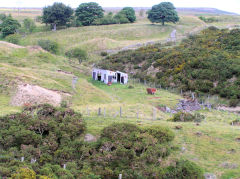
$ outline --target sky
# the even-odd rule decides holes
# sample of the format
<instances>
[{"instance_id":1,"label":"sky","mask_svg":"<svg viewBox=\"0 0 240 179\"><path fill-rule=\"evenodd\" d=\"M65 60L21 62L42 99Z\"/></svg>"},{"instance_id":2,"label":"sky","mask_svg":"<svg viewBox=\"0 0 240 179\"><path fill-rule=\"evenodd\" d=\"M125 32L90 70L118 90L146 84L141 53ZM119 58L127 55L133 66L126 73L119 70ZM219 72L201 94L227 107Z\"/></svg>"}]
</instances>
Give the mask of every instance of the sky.
<instances>
[{"instance_id":1,"label":"sky","mask_svg":"<svg viewBox=\"0 0 240 179\"><path fill-rule=\"evenodd\" d=\"M75 8L80 4L84 2L96 2L102 6L103 7L123 7L127 6L136 7L150 7L161 2L163 2L163 0L87 0L89 1L81 0L0 0L0 7L44 7L48 5L52 5L55 2L62 2L67 5L69 5L74 8ZM167 1L172 2L175 6L176 7L209 7L236 13L240 14L240 0L164 0Z\"/></svg>"}]
</instances>

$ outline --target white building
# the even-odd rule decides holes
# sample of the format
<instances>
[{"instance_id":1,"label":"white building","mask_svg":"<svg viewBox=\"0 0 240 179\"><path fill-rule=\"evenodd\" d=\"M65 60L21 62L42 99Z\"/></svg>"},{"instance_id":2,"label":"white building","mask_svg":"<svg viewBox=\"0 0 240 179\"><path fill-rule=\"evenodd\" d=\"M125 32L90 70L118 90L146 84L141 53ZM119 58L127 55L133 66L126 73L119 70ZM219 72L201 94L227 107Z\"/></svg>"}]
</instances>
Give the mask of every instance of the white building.
<instances>
[{"instance_id":1,"label":"white building","mask_svg":"<svg viewBox=\"0 0 240 179\"><path fill-rule=\"evenodd\" d=\"M110 83L114 83L127 84L128 82L128 74L118 71L114 72L114 71L107 70L94 68L92 71L92 78L95 80L101 81L105 83L106 84Z\"/></svg>"}]
</instances>

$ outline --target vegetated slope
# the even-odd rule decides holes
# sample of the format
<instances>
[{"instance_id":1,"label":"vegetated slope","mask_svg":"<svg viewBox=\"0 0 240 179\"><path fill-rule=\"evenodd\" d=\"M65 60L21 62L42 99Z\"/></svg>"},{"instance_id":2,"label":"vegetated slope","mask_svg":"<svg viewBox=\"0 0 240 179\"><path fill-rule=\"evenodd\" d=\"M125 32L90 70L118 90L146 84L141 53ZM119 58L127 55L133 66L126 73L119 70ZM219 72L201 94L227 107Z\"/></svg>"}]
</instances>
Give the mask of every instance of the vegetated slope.
<instances>
[{"instance_id":1,"label":"vegetated slope","mask_svg":"<svg viewBox=\"0 0 240 179\"><path fill-rule=\"evenodd\" d=\"M66 100L73 105L86 96L82 89L91 89L91 98L98 99L98 102L108 102L112 100L107 94L87 82L82 82L85 80L85 76L80 72L87 71L82 65L80 69L76 68L73 68L69 62L69 60L61 56L54 55L41 49L40 47L23 47L8 43L0 43L0 116L19 110L19 107L14 107L10 104L33 104L37 101L43 101L44 97L40 100L39 99L42 95L46 94L46 100L49 96L54 97L54 95L49 94L50 90L58 96L57 100L59 105L59 93L62 97L61 100L64 101ZM73 87L72 81L74 76L78 77L75 90ZM76 63L72 65L78 66ZM71 101L73 97L75 101ZM83 93L81 96L78 94ZM37 99L33 99L34 96Z\"/></svg>"},{"instance_id":2,"label":"vegetated slope","mask_svg":"<svg viewBox=\"0 0 240 179\"><path fill-rule=\"evenodd\" d=\"M214 27L210 27L207 29L202 31L200 34L192 36L182 41L181 45L171 48L164 48L160 45L149 46L144 48L141 48L135 51L127 51L118 53L118 54L106 57L99 65L103 68L114 70L120 70L125 71L134 76L139 78L157 82L164 87L177 87L183 89L184 91L191 90L200 93L204 93L219 94L223 97L231 98L239 101L240 97L240 29L228 30L220 30Z\"/></svg>"}]
</instances>

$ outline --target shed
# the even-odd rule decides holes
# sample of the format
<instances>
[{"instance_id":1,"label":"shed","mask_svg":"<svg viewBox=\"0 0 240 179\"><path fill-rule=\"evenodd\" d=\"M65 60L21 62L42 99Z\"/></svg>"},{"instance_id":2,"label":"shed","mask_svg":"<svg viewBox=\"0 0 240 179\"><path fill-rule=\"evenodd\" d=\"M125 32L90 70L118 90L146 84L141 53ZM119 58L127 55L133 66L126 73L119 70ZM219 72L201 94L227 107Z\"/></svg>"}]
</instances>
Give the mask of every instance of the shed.
<instances>
[{"instance_id":1,"label":"shed","mask_svg":"<svg viewBox=\"0 0 240 179\"><path fill-rule=\"evenodd\" d=\"M128 80L128 74L118 71L115 72L113 71L102 69L94 68L92 71L92 77L95 81L96 80L106 83L104 84L113 83L127 84Z\"/></svg>"}]
</instances>

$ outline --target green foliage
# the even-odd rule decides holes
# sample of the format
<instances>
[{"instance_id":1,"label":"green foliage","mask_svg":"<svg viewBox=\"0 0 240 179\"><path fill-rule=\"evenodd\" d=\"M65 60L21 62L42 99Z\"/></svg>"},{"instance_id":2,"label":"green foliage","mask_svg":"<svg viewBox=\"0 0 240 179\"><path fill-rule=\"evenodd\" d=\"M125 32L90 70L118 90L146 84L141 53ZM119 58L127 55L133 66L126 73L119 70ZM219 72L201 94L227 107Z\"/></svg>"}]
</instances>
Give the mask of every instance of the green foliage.
<instances>
[{"instance_id":1,"label":"green foliage","mask_svg":"<svg viewBox=\"0 0 240 179\"><path fill-rule=\"evenodd\" d=\"M94 2L89 2L91 3L84 3L80 4L78 8L77 8L75 12L75 16L76 16L78 21L81 22L82 25L87 26L92 25L93 22L97 19L102 18L104 14L103 13L104 11L101 6Z\"/></svg>"},{"instance_id":2,"label":"green foliage","mask_svg":"<svg viewBox=\"0 0 240 179\"><path fill-rule=\"evenodd\" d=\"M199 19L207 23L219 22L218 21L218 19L214 17L211 17L207 18L203 16L200 16Z\"/></svg>"},{"instance_id":3,"label":"green foliage","mask_svg":"<svg viewBox=\"0 0 240 179\"><path fill-rule=\"evenodd\" d=\"M50 40L39 40L38 43L38 45L42 47L43 49L55 54L57 54L59 50L59 46L58 43Z\"/></svg>"},{"instance_id":4,"label":"green foliage","mask_svg":"<svg viewBox=\"0 0 240 179\"><path fill-rule=\"evenodd\" d=\"M73 178L79 174L76 170L77 164L72 162L74 159L77 163L79 158L84 150L85 149L81 149L84 144L81 138L85 131L85 123L84 123L81 115L68 108L55 108L49 105L38 105L40 106L25 107L22 113L14 114L3 117L0 118L0 125L1 129L0 134L0 146L5 158L0 157L0 167L6 167L6 170L2 176L10 176L14 170L16 171L15 178L32 174L33 172L26 168L17 171L15 170L23 164L30 164L31 159L35 159L38 161L33 165L32 163L32 168L39 174L47 176L53 176L69 178ZM65 171L61 166L64 162L69 166ZM23 155L25 159L24 163L15 159L20 159Z\"/></svg>"},{"instance_id":5,"label":"green foliage","mask_svg":"<svg viewBox=\"0 0 240 179\"><path fill-rule=\"evenodd\" d=\"M240 99L237 99L237 97L234 97L230 99L229 104L230 107L236 107L240 101Z\"/></svg>"},{"instance_id":6,"label":"green foliage","mask_svg":"<svg viewBox=\"0 0 240 179\"><path fill-rule=\"evenodd\" d=\"M23 20L23 26L24 32L28 33L32 33L36 28L35 22L31 19L29 18L27 18Z\"/></svg>"},{"instance_id":7,"label":"green foliage","mask_svg":"<svg viewBox=\"0 0 240 179\"><path fill-rule=\"evenodd\" d=\"M101 56L107 56L109 54L106 52L101 52Z\"/></svg>"},{"instance_id":8,"label":"green foliage","mask_svg":"<svg viewBox=\"0 0 240 179\"><path fill-rule=\"evenodd\" d=\"M123 14L125 14L127 19L132 23L136 21L136 19L135 10L131 7L125 7L121 10Z\"/></svg>"},{"instance_id":9,"label":"green foliage","mask_svg":"<svg viewBox=\"0 0 240 179\"><path fill-rule=\"evenodd\" d=\"M17 20L13 19L10 15L8 16L4 18L3 17L3 21L0 25L0 30L2 34L3 37L5 37L11 34L14 34L17 30L17 29L22 26L20 24Z\"/></svg>"},{"instance_id":10,"label":"green foliage","mask_svg":"<svg viewBox=\"0 0 240 179\"><path fill-rule=\"evenodd\" d=\"M21 36L18 34L10 34L12 35L8 35L5 39L7 41L14 44L19 44L20 42Z\"/></svg>"},{"instance_id":11,"label":"green foliage","mask_svg":"<svg viewBox=\"0 0 240 179\"><path fill-rule=\"evenodd\" d=\"M163 2L157 5L154 5L151 10L148 11L148 19L153 23L162 23L163 26L165 23L166 22L170 22L175 23L179 21L179 18L174 6L171 2Z\"/></svg>"},{"instance_id":12,"label":"green foliage","mask_svg":"<svg viewBox=\"0 0 240 179\"><path fill-rule=\"evenodd\" d=\"M81 62L87 60L87 52L79 48L75 48L73 49L72 49L66 52L65 55L69 58L77 58L79 62L79 64L83 63Z\"/></svg>"},{"instance_id":13,"label":"green foliage","mask_svg":"<svg viewBox=\"0 0 240 179\"><path fill-rule=\"evenodd\" d=\"M167 168L164 174L164 179L172 178L183 179L203 179L203 170L198 166L194 163L186 160L179 160L181 161L177 161L175 166L171 166L167 167Z\"/></svg>"},{"instance_id":14,"label":"green foliage","mask_svg":"<svg viewBox=\"0 0 240 179\"><path fill-rule=\"evenodd\" d=\"M65 26L71 19L74 11L73 10L71 7L67 6L62 3L55 2L52 6L48 6L43 8L43 11L42 22L46 24L51 24L53 28L56 24L56 26Z\"/></svg>"},{"instance_id":15,"label":"green foliage","mask_svg":"<svg viewBox=\"0 0 240 179\"><path fill-rule=\"evenodd\" d=\"M174 117L170 119L170 121L177 122L201 122L205 117L202 115L197 113L193 115L194 114L183 112L179 112L177 113L173 116Z\"/></svg>"}]
</instances>

